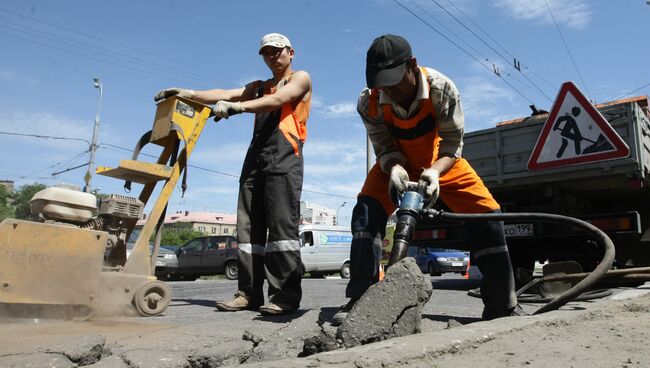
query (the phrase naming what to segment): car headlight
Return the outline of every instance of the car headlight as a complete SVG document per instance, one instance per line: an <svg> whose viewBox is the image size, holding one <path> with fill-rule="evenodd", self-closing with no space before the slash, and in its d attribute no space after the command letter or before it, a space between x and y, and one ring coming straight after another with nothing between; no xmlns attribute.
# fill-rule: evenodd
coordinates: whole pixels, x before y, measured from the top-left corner
<svg viewBox="0 0 650 368"><path fill-rule="evenodd" d="M175 255L173 254L164 254L163 258L168 259L174 259L175 257Z"/></svg>
<svg viewBox="0 0 650 368"><path fill-rule="evenodd" d="M444 257L437 257L436 260L440 262L447 262L448 260L448 258Z"/></svg>

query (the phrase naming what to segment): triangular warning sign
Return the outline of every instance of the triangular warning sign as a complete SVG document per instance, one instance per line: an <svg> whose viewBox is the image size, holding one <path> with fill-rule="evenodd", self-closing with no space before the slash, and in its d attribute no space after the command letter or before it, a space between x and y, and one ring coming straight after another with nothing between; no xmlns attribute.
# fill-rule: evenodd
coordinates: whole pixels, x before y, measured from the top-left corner
<svg viewBox="0 0 650 368"><path fill-rule="evenodd" d="M539 136L528 163L528 170L538 170L612 159L628 157L630 153L629 148L608 122L600 113L587 99L573 82L564 82L561 88L546 122Z"/></svg>

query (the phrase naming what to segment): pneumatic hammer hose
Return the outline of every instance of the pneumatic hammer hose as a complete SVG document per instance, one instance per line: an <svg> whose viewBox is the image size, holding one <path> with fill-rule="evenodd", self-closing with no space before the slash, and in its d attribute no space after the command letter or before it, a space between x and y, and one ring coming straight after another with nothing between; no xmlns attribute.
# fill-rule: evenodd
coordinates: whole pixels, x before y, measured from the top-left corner
<svg viewBox="0 0 650 368"><path fill-rule="evenodd" d="M436 219L441 219L459 222L509 221L534 221L560 223L577 227L582 229L591 234L599 245L603 246L605 250L603 258L596 268L585 278L568 290L555 298L534 312L534 314L539 314L553 310L556 310L596 284L607 272L614 260L615 256L615 250L614 245L610 238L601 230L591 224L575 218L555 214L535 213L496 213L474 214L450 213L434 209L424 209L424 216Z"/></svg>

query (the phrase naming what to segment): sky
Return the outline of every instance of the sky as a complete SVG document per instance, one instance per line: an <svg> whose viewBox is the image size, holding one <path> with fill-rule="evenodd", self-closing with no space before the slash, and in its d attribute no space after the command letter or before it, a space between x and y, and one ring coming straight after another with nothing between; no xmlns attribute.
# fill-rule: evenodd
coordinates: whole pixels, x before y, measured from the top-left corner
<svg viewBox="0 0 650 368"><path fill-rule="evenodd" d="M374 38L390 32L408 38L419 65L435 68L452 79L458 87L465 113L466 132L494 127L497 122L531 115L530 105L549 111L562 82L572 80L595 103L650 93L649 49L644 42L650 34L650 5L644 0L600 1L574 0L383 0L191 1L61 0L57 1L1 0L0 5L0 156L0 180L13 180L16 186L35 183L84 185L85 166L73 169L88 162L95 118L100 112L96 165L116 167L120 159L128 159L139 137L151 128L156 108L152 96L162 88L177 87L196 89L237 88L253 80L270 78L270 73L258 53L260 39L265 33L280 32L289 37L295 50L293 69L307 71L312 77L313 95L307 142L304 148L305 172L302 200L338 210L342 222L348 221L366 172L366 132L356 110L356 100L365 83L365 52ZM251 136L253 115L245 114L215 123L209 121L190 159L187 193L183 196L177 187L169 203L169 211L209 211L235 214L240 169ZM121 181L93 174L91 187L103 193L124 194ZM157 156L160 150L151 144L142 153ZM93 77L102 83L101 107L99 89L94 87ZM135 184L131 193L136 197L142 187Z"/></svg>

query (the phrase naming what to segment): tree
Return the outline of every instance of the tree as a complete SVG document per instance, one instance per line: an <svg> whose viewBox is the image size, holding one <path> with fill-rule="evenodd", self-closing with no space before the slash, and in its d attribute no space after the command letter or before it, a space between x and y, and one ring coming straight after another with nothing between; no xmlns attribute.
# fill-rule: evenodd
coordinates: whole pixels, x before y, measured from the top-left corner
<svg viewBox="0 0 650 368"><path fill-rule="evenodd" d="M41 190L45 189L46 185L38 183L33 184L27 184L22 186L17 190L13 196L15 212L15 217L18 219L31 219L30 203L29 203L34 194Z"/></svg>
<svg viewBox="0 0 650 368"><path fill-rule="evenodd" d="M162 232L161 245L172 246L179 246L194 238L206 235L201 232L193 230L189 227L182 229L167 228L163 228Z"/></svg>
<svg viewBox="0 0 650 368"><path fill-rule="evenodd" d="M15 215L15 211L13 205L10 203L11 195L7 190L5 186L0 185L0 221L1 221L7 218L13 218Z"/></svg>

